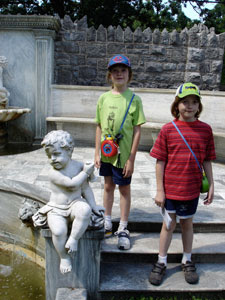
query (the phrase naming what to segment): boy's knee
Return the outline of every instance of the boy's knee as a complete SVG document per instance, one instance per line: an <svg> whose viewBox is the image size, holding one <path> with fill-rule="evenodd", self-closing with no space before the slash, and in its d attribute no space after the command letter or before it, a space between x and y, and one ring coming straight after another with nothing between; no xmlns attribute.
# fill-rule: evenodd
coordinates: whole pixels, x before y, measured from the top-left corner
<svg viewBox="0 0 225 300"><path fill-rule="evenodd" d="M115 188L116 185L114 184L105 184L104 187L104 189L107 193L114 192Z"/></svg>
<svg viewBox="0 0 225 300"><path fill-rule="evenodd" d="M189 219L180 219L180 224L182 232L184 230L192 229L193 225L193 223L192 218L187 218Z"/></svg>
<svg viewBox="0 0 225 300"><path fill-rule="evenodd" d="M168 232L174 232L174 231L176 227L176 221L172 220L171 225L170 223L170 227L169 230L164 222L163 224L163 229Z"/></svg>

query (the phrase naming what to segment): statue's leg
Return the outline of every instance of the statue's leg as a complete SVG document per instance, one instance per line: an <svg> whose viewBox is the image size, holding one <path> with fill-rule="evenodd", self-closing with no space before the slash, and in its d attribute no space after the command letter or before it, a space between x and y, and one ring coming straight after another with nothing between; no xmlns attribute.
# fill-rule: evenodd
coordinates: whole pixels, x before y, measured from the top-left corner
<svg viewBox="0 0 225 300"><path fill-rule="evenodd" d="M71 217L73 221L72 226L71 233L65 247L68 249L68 253L77 251L78 240L80 239L86 230L89 224L91 213L91 208L87 203L82 201L77 201L73 206L71 214Z"/></svg>
<svg viewBox="0 0 225 300"><path fill-rule="evenodd" d="M65 246L67 238L68 227L68 223L66 218L59 215L49 213L48 216L48 224L52 233L52 240L55 248L60 257L60 270L63 274L71 271L72 270L72 266L71 259L65 248Z"/></svg>

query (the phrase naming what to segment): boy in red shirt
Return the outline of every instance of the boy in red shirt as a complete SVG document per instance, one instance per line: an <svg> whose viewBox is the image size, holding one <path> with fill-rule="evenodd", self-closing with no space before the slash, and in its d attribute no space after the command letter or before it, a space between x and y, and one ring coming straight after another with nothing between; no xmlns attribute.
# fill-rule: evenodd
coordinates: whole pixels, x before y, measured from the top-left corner
<svg viewBox="0 0 225 300"><path fill-rule="evenodd" d="M201 186L202 178L202 174L195 158L175 127L172 122L163 126L155 143L150 153L151 156L157 159L156 166L156 174L157 192L155 198L156 205L167 210L172 220L169 230L164 221L163 223L160 235L159 250L158 260L151 272L149 280L153 285L160 285L166 272L167 262L167 252L171 242L173 232L176 226L176 217L180 218L180 224L182 232L183 251L182 266L186 281L191 284L197 283L199 278L194 264L191 260L191 256L193 239L193 217L197 209ZM174 122L184 137L197 158L201 168L203 167L209 182L209 190L204 202L205 205L212 203L214 195L214 185L211 161L216 158L212 131L211 127L207 124L198 120L202 109L201 97L198 87L191 83L185 83L178 87L174 101L171 107L171 113L175 118Z"/></svg>

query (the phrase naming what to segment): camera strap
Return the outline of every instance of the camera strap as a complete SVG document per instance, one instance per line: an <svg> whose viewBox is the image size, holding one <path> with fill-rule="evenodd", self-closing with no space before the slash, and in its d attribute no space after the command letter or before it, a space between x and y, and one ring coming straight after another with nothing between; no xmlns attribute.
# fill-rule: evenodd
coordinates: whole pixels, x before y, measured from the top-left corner
<svg viewBox="0 0 225 300"><path fill-rule="evenodd" d="M128 107L125 114L122 122L118 133L120 133L122 129L126 118L130 107L134 98L135 94L133 94L128 106Z"/></svg>
<svg viewBox="0 0 225 300"><path fill-rule="evenodd" d="M180 135L187 146L191 152L195 159L197 163L201 173L203 173L202 169L197 158L195 154L189 145L181 132L177 126L174 122L173 120L172 123Z"/></svg>
<svg viewBox="0 0 225 300"><path fill-rule="evenodd" d="M135 95L134 92L130 101L126 111L122 122L118 133L117 133L115 137L116 137L116 141L118 145L118 152L117 167L119 168L121 167L120 156L119 142L120 140L123 136L121 133L123 126L127 116L129 110Z"/></svg>

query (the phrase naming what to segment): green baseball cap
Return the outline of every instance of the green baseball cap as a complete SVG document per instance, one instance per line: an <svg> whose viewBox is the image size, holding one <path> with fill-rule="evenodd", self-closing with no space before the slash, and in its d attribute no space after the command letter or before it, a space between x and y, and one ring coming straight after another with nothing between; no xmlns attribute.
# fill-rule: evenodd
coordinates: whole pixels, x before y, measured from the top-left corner
<svg viewBox="0 0 225 300"><path fill-rule="evenodd" d="M200 93L198 86L190 82L186 83L185 83L179 86L176 92L175 96L178 96L179 98L183 98L189 95L195 95L199 97L200 98L201 98Z"/></svg>

